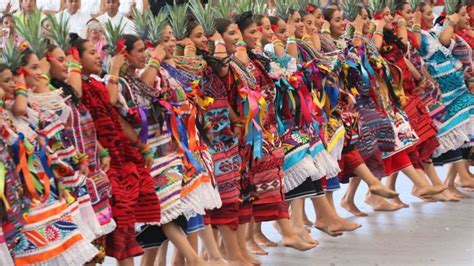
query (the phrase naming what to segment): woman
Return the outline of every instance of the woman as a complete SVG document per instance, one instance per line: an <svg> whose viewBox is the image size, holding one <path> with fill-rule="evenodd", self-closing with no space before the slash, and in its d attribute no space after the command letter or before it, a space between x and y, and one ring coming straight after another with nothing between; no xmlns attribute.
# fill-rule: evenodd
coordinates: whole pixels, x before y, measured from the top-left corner
<svg viewBox="0 0 474 266"><path fill-rule="evenodd" d="M82 86L80 77L82 66L71 55L68 59L60 47L51 45L48 51L48 59L50 66L51 85L58 89L62 90L62 98L68 98L67 104L70 109L69 117L66 117L66 124L69 137L73 140L76 150L81 154L86 154L88 159L87 181L86 181L91 203L98 221L100 228L95 228L95 236L94 243L100 252L94 260L97 263L103 263L105 256L105 235L110 233L115 229L116 225L112 217L112 210L110 205L111 187L110 182L105 174L110 164L110 157L107 150L104 149L97 140L95 127L91 115L79 98L74 87L78 88Z"/></svg>
<svg viewBox="0 0 474 266"><path fill-rule="evenodd" d="M237 231L239 224L238 215L240 202L240 172L241 158L238 148L238 140L235 136L232 126L239 122L237 117L230 107L227 98L227 91L221 78L227 75L228 69L228 61L225 43L221 35L216 31L213 36L206 37L202 26L197 23L192 19L188 19L187 30L187 36L196 49L196 55L206 61L206 67L198 73L203 79L202 97L211 97L214 101L206 106L203 115L206 135L210 142L209 148L214 164L214 174L222 202L222 207L207 212L211 225L217 227L222 236L229 262L236 262L245 263L244 256L240 250L237 238ZM212 45L214 51L209 50ZM216 256L209 252L209 256Z"/></svg>
<svg viewBox="0 0 474 266"><path fill-rule="evenodd" d="M83 223L79 229L77 222L85 222L79 218L76 211L67 206L66 199L70 202L70 196L67 190L73 190L79 187L81 177L79 173L79 166L71 160L75 155L75 151L68 139L64 137L65 131L59 117L53 112L29 99L27 88L34 88L36 92L44 90L48 83L41 77L48 70L40 68L40 62L35 54L27 49L21 52L22 59L19 74L26 76L24 80L20 75L15 92L15 100L8 108L11 112L9 118L13 126L9 128L7 141L14 151L13 157L17 165L23 165L20 175L25 182L33 182L33 178L38 178L42 180L43 187L38 191L33 187L27 187L25 197L31 201L27 217L25 216L25 224L21 229L14 249L15 263L22 264L52 263L56 264L84 264L95 256L98 252L86 239L80 230L86 230L88 225ZM40 167L28 168L25 164L27 157ZM30 242L33 235L43 238L42 244L35 242ZM27 243L38 243L32 245Z"/></svg>
<svg viewBox="0 0 474 266"><path fill-rule="evenodd" d="M78 89L77 93L91 114L97 131L97 138L104 148L109 150L111 157L111 163L107 174L112 186L112 209L113 217L117 224L117 229L107 236L106 254L116 258L120 264L128 265L133 264L133 257L144 253L135 238L135 223L160 223L160 205L154 189L153 182L140 152L135 149L123 131L119 114L111 103L117 98L118 74L120 69L124 63L125 59L123 54L118 54L112 59L110 76L107 84L111 91L102 83L91 76L100 73L101 69L100 56L94 45L89 41L77 38L72 45L77 49L82 67L82 87ZM141 151L146 153L145 147L141 146Z"/></svg>
<svg viewBox="0 0 474 266"><path fill-rule="evenodd" d="M409 3L407 2L400 2L396 7L396 14L406 21L407 25L407 41L408 51L406 57L409 61L406 61L407 66L414 79L416 86L412 94L415 94L429 110L431 118L435 121L442 121L442 114L444 107L440 101L441 93L438 86L433 81L426 69L424 62L417 50L420 45L420 40L416 37L415 32L419 32L421 29L421 12L417 11L416 16L414 14ZM421 176L426 174L429 178L432 184L437 185L441 185L442 183L435 170L432 163L428 163L432 160L430 157L429 160L422 163L423 171L418 171ZM448 190L442 191L442 193L421 199L431 201L439 200L440 201L459 201L459 199Z"/></svg>
<svg viewBox="0 0 474 266"><path fill-rule="evenodd" d="M137 235L138 242L146 249L142 263L146 264L155 261L157 248L168 237L188 261L198 260L198 255L187 241L182 233L179 233L179 226L186 229L187 223L183 215L187 213L186 207L187 201L180 197L184 187L182 186L185 175L185 170L180 149L179 142L174 135L167 133L168 129L163 125L172 125L174 121L164 115L164 107L160 105L160 100L173 104L165 95L168 88L160 85L155 87L156 78L160 70L160 63L166 59L167 52L162 44L155 48L149 64L145 66L146 58L146 51L144 41L133 35L124 35L128 66L127 73L120 79L120 94L115 104L121 111L122 115L127 122L134 130L126 130L126 134L131 141L136 141L148 145L153 153L149 157L153 162L150 169L154 181L156 193L161 200L161 229L157 226L146 225L141 228ZM145 115L141 117L138 110L143 110ZM136 74L139 69L143 70L141 75ZM160 234L155 233L162 230L164 231ZM193 208L192 212L200 211Z"/></svg>
<svg viewBox="0 0 474 266"><path fill-rule="evenodd" d="M104 48L105 44L106 46L106 41L104 35L103 28L99 21L95 19L92 19L87 22L86 27L86 39L93 43L96 47L96 48L100 55L101 60L102 62L105 58L106 54Z"/></svg>

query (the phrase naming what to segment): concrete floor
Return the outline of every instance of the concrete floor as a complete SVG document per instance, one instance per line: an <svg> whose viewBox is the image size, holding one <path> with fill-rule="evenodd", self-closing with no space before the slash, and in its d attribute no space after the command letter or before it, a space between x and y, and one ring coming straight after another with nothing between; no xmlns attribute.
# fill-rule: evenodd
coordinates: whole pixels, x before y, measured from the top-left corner
<svg viewBox="0 0 474 266"><path fill-rule="evenodd" d="M287 266L300 265L396 265L474 265L474 193L470 193L470 198L457 203L424 203L409 194L411 190L411 183L406 177L400 176L397 188L401 195L402 200L410 204L410 208L389 213L373 212L363 201L367 187L362 185L356 198L356 204L364 211L369 212L369 217L361 218L352 216L342 208L338 208L338 213L342 216L358 223L362 224L362 228L337 238L330 237L316 230L312 230L312 236L321 243L318 247L310 251L302 252L282 247L268 248L269 255L258 257L264 265L283 265ZM273 229L269 222L264 227L264 233L274 241L281 241L280 237ZM346 188L344 187L339 191L335 193L335 202L338 203ZM314 219L314 213L308 201L306 208L310 219ZM105 265L115 265L114 260L107 258ZM440 176L445 176L446 172L444 168L438 168ZM136 265L139 265L140 259L136 258Z"/></svg>

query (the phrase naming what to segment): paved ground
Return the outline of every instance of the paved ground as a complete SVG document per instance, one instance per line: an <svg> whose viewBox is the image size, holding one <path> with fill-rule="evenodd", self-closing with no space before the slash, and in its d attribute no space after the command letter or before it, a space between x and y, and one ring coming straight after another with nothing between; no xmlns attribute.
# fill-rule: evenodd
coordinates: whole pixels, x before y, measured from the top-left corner
<svg viewBox="0 0 474 266"><path fill-rule="evenodd" d="M363 218L355 218L343 209L338 209L339 214L363 225L362 228L338 238L332 238L323 234L316 230L312 230L312 236L320 242L319 247L306 252L302 252L280 247L268 249L270 255L259 257L264 265L283 265L287 266L300 265L450 265L474 265L474 193L470 193L471 198L458 203L424 203L409 194L411 184L406 177L401 176L397 185L403 200L410 203L410 208L390 213L373 212L363 201L366 186L362 186L357 196L356 201L363 211L369 212L369 217ZM264 226L264 231L272 240L277 241L281 239L269 223ZM334 195L337 203L345 190L344 188ZM114 260L108 258L105 265L115 265ZM314 214L307 203L308 213L313 220ZM439 169L441 176L445 174L444 169ZM135 264L139 265L139 257Z"/></svg>

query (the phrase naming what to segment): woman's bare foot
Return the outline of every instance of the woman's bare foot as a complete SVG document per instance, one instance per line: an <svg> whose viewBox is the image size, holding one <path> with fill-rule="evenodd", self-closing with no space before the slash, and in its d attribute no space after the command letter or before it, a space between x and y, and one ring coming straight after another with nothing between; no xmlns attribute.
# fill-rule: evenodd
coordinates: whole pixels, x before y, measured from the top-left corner
<svg viewBox="0 0 474 266"><path fill-rule="evenodd" d="M399 193L384 186L380 183L377 183L379 184L369 186L369 189L370 193L386 198L391 198L395 197L399 195Z"/></svg>
<svg viewBox="0 0 474 266"><path fill-rule="evenodd" d="M293 235L291 236L287 236L283 237L283 246L293 248L300 251L305 251L313 248L317 246L319 244L316 240L316 243L312 244L309 243L305 241L297 235Z"/></svg>
<svg viewBox="0 0 474 266"><path fill-rule="evenodd" d="M211 259L213 260L208 260L207 263L208 265L219 266L225 266L229 265L229 262L228 262L223 259Z"/></svg>
<svg viewBox="0 0 474 266"><path fill-rule="evenodd" d="M327 221L319 219L314 223L314 227L319 230L329 235L330 236L335 237L343 235L344 227L342 224L337 221Z"/></svg>
<svg viewBox="0 0 474 266"><path fill-rule="evenodd" d="M455 181L457 185L463 188L470 189L474 189L474 178L469 177L471 176L465 178L461 178L458 174Z"/></svg>
<svg viewBox="0 0 474 266"><path fill-rule="evenodd" d="M415 185L412 189L411 194L416 197L420 199L425 202L435 202L438 201L431 196L427 196L423 197L421 195L417 194L417 191ZM440 197L436 197L440 200L441 202L441 198ZM442 194L442 193L435 195L438 196Z"/></svg>
<svg viewBox="0 0 474 266"><path fill-rule="evenodd" d="M396 208L409 208L409 204L406 203L401 200L400 197L396 197L394 198L389 200L390 203L396 206L398 207Z"/></svg>
<svg viewBox="0 0 474 266"><path fill-rule="evenodd" d="M256 243L260 246L273 247L277 247L278 245L278 244L270 240L259 230L254 230L254 238Z"/></svg>
<svg viewBox="0 0 474 266"><path fill-rule="evenodd" d="M313 239L311 235L309 234L304 226L296 227L294 226L296 234L302 239L306 242L313 245L318 245L319 243L317 240Z"/></svg>
<svg viewBox="0 0 474 266"><path fill-rule="evenodd" d="M360 217L364 217L368 216L368 214L364 212L363 212L359 209L358 208L352 200L348 200L347 197L343 197L341 200L341 207L342 207L355 216Z"/></svg>
<svg viewBox="0 0 474 266"><path fill-rule="evenodd" d="M449 192L457 198L462 199L470 197L466 194L457 189L455 186L450 186L448 189Z"/></svg>
<svg viewBox="0 0 474 266"><path fill-rule="evenodd" d="M353 231L361 227L362 227L362 225L355 223L352 222L348 220L341 218L339 218L339 220L342 224L344 228L343 231Z"/></svg>
<svg viewBox="0 0 474 266"><path fill-rule="evenodd" d="M304 224L304 225L310 228L313 227L313 222L310 221L306 215L305 213L304 216L304 220L303 218Z"/></svg>
<svg viewBox="0 0 474 266"><path fill-rule="evenodd" d="M379 196L373 195L369 193L366 197L365 200L366 203L371 206L374 211L381 211L386 212L395 211L400 209L404 207L398 204L394 204ZM398 196L394 198L396 199L397 197L399 201Z"/></svg>
<svg viewBox="0 0 474 266"><path fill-rule="evenodd" d="M255 266L257 265L261 265L261 262L253 257L252 255L248 253L248 248L247 251L243 252L242 253L244 259L247 263L248 264Z"/></svg>
<svg viewBox="0 0 474 266"><path fill-rule="evenodd" d="M447 186L441 184L439 185L435 185L431 186L427 185L422 187L418 187L414 188L415 193L421 196L422 197L439 194L440 193L447 189Z"/></svg>
<svg viewBox="0 0 474 266"><path fill-rule="evenodd" d="M434 199L438 201L447 202L459 202L460 200L460 199L454 196L449 190L446 190L441 193L436 195L430 196L428 197Z"/></svg>
<svg viewBox="0 0 474 266"><path fill-rule="evenodd" d="M255 241L249 240L248 240L246 244L247 249L249 253L257 255L268 255L268 252L261 248Z"/></svg>

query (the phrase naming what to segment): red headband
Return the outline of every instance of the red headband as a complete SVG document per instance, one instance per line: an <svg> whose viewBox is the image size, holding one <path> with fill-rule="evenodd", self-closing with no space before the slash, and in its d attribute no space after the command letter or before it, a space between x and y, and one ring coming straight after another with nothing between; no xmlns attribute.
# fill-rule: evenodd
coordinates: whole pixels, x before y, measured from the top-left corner
<svg viewBox="0 0 474 266"><path fill-rule="evenodd" d="M374 13L374 19L378 20L382 20L384 17L384 12L379 12L381 13Z"/></svg>
<svg viewBox="0 0 474 266"><path fill-rule="evenodd" d="M66 55L72 55L74 59L78 61L80 60L80 56L77 48L76 47L72 47L66 51Z"/></svg>
<svg viewBox="0 0 474 266"><path fill-rule="evenodd" d="M126 40L122 39L118 41L116 45L116 51L119 52L123 52L123 53L126 57L128 54L128 53L125 48L126 48L125 45L125 41Z"/></svg>
<svg viewBox="0 0 474 266"><path fill-rule="evenodd" d="M24 69L23 67L19 67L17 71L19 74L23 74L23 75L25 78L29 76L30 76L29 72Z"/></svg>
<svg viewBox="0 0 474 266"><path fill-rule="evenodd" d="M279 27L275 25L271 25L272 32L273 30L274 32L278 30L279 28Z"/></svg>

